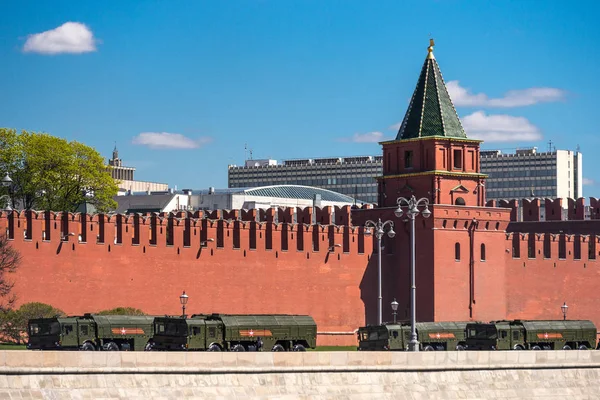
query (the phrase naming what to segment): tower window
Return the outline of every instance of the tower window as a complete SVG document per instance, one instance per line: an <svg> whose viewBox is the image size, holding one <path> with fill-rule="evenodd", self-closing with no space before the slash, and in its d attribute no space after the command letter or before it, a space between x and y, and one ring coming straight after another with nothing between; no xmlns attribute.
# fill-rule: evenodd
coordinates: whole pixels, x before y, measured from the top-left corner
<svg viewBox="0 0 600 400"><path fill-rule="evenodd" d="M460 245L457 241L457 243L455 243L455 259L456 261L460 261Z"/></svg>
<svg viewBox="0 0 600 400"><path fill-rule="evenodd" d="M413 151L408 150L410 151L405 151L405 168L412 168L413 166Z"/></svg>
<svg viewBox="0 0 600 400"><path fill-rule="evenodd" d="M453 153L453 165L454 169L462 169L462 151L460 150L454 150Z"/></svg>

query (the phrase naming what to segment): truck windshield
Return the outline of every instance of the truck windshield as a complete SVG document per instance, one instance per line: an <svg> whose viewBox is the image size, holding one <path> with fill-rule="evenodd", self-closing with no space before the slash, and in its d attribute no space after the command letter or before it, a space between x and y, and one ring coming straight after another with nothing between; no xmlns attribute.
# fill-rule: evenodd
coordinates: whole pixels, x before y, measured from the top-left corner
<svg viewBox="0 0 600 400"><path fill-rule="evenodd" d="M60 332L60 326L58 322L47 322L45 323L34 323L30 324L29 328L29 332L31 336L52 335L58 335Z"/></svg>
<svg viewBox="0 0 600 400"><path fill-rule="evenodd" d="M179 322L165 322L164 325L164 332L160 332L163 334L169 336L187 336L187 325L185 322L181 322L177 321Z"/></svg>
<svg viewBox="0 0 600 400"><path fill-rule="evenodd" d="M497 328L493 325L477 325L479 326L469 328L467 333L469 338L478 339L497 339Z"/></svg>

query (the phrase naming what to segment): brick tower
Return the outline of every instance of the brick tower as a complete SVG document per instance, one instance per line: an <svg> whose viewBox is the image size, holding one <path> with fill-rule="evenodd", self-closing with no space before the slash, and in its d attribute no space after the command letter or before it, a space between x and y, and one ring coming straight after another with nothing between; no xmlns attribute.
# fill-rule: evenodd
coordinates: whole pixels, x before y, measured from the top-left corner
<svg viewBox="0 0 600 400"><path fill-rule="evenodd" d="M383 175L379 179L379 207L394 206L398 196L408 197L412 195L428 198L432 204L446 204L476 206L485 206L484 180L487 176L480 173L479 140L468 139L465 133L449 95L433 52L433 40L430 40L430 46L409 106L395 140L383 142Z"/></svg>

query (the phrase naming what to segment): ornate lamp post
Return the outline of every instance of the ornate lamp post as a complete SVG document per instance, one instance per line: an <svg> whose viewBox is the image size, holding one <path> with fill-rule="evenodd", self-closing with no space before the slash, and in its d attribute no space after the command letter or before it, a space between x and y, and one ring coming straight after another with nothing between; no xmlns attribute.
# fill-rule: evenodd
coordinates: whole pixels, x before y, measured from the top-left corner
<svg viewBox="0 0 600 400"><path fill-rule="evenodd" d="M567 310L568 312L568 307L565 301L564 303L561 307L561 308L563 315L563 320L566 320Z"/></svg>
<svg viewBox="0 0 600 400"><path fill-rule="evenodd" d="M13 182L8 173L7 173L1 182L2 182L2 186L5 187L9 188L9 192L12 186ZM2 199L7 198L8 200L5 210L9 211L13 210L10 204L11 200L10 194L8 195L4 195L0 196L0 201L2 201Z"/></svg>
<svg viewBox="0 0 600 400"><path fill-rule="evenodd" d="M365 227L370 228L376 228L374 233L377 238L378 242L378 325L382 325L382 268L381 251L382 249L381 244L382 238L387 227L388 228L387 235L391 238L395 237L395 233L393 229L393 221L389 220L382 223L381 219L379 218L377 223L371 220L366 221Z"/></svg>
<svg viewBox="0 0 600 400"><path fill-rule="evenodd" d="M187 301L188 303L188 294L187 296L184 290L183 292L180 296L180 302L182 306L182 316L185 320L186 316L185 312Z"/></svg>
<svg viewBox="0 0 600 400"><path fill-rule="evenodd" d="M390 304L393 311L393 322L395 325L397 318L397 311L399 303L397 302L395 298L394 299Z"/></svg>
<svg viewBox="0 0 600 400"><path fill-rule="evenodd" d="M397 200L398 207L394 213L399 219L403 214L402 206L406 205L408 209L406 212L411 221L411 306L411 332L409 345L408 347L409 351L419 351L419 344L416 333L416 295L415 272L415 253L416 249L415 240L415 217L421 212L424 218L428 218L431 214L428 208L429 202L428 198L421 198L418 201L414 195L409 199L400 196ZM420 211L418 206L424 206L424 210Z"/></svg>

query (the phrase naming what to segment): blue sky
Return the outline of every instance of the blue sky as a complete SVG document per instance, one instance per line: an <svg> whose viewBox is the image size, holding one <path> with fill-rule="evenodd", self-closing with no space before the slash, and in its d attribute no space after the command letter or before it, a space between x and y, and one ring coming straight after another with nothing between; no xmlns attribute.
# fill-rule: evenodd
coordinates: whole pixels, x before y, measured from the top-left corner
<svg viewBox="0 0 600 400"><path fill-rule="evenodd" d="M393 127L402 120L424 59L430 35L436 40L435 54L469 136L486 139L484 149L511 149L535 146L544 151L550 139L558 149L574 149L580 144L584 161L584 195L600 197L600 159L593 154L600 144L596 119L600 86L596 71L600 71L599 36L595 20L600 8L599 2L519 1L342 1L242 0L238 1L85 1L21 1L0 3L0 89L0 126L46 132L89 144L109 158L115 142L126 165L137 167L136 179L168 183L179 188L227 187L227 164L243 164L246 144L256 158L294 158L381 154L377 141L395 137Z"/></svg>

